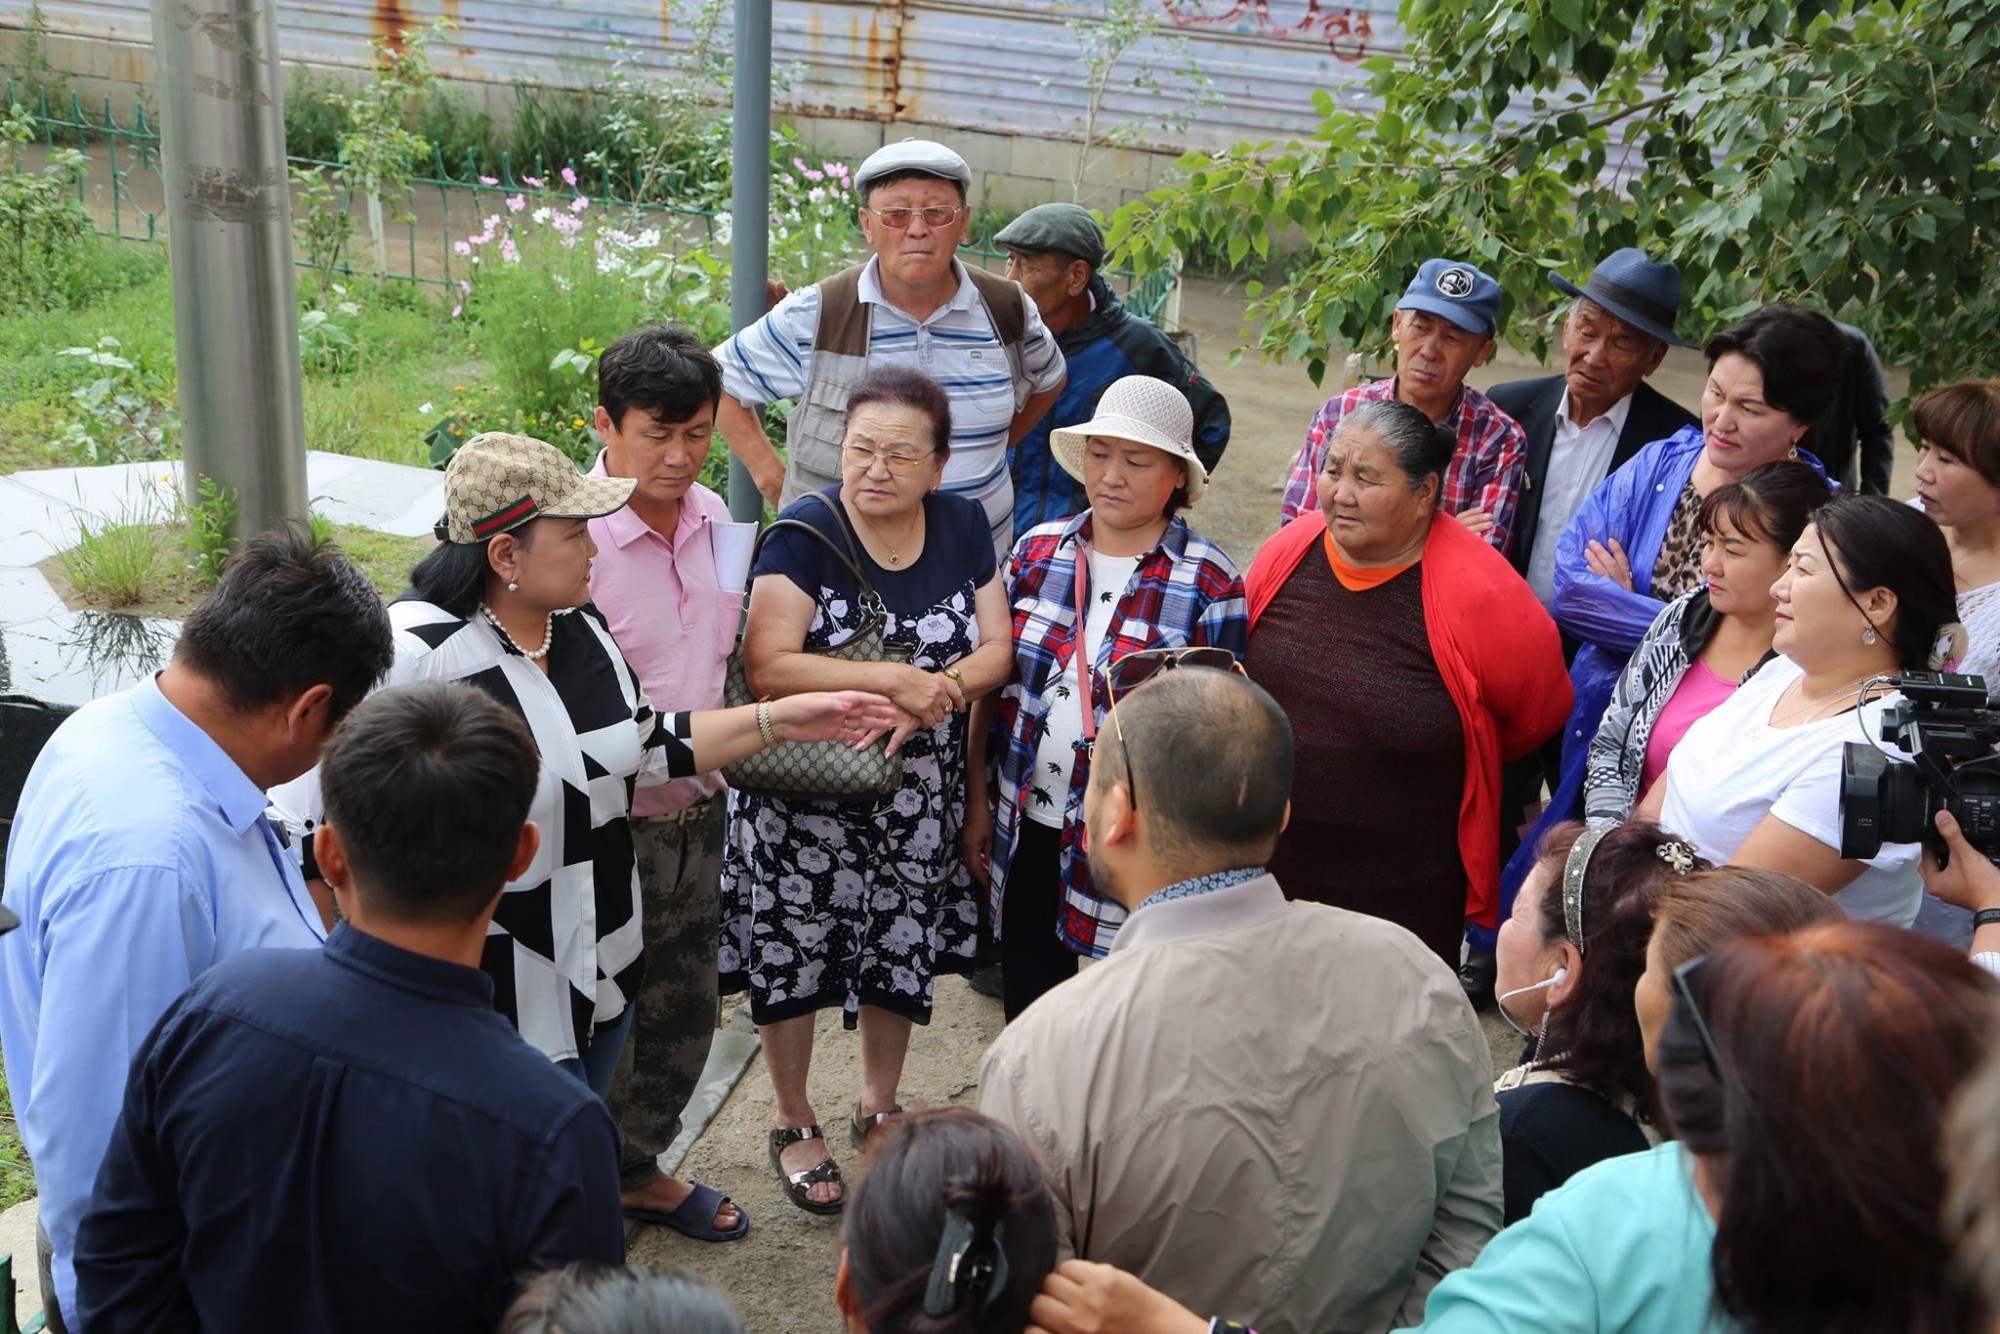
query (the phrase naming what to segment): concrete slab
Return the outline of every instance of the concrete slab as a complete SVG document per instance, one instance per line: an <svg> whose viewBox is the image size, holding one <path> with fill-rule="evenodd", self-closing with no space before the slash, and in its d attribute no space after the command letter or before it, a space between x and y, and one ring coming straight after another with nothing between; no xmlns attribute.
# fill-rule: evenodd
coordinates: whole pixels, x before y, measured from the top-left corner
<svg viewBox="0 0 2000 1334"><path fill-rule="evenodd" d="M14 1293L6 1295L13 1304L16 1321L23 1326L42 1311L37 1265L36 1228L38 1217L38 1201L32 1197L0 1213L0 1254L11 1256Z"/></svg>
<svg viewBox="0 0 2000 1334"><path fill-rule="evenodd" d="M409 537L430 535L443 510L442 473L436 470L314 451L308 453L308 492L315 512L336 522Z"/></svg>

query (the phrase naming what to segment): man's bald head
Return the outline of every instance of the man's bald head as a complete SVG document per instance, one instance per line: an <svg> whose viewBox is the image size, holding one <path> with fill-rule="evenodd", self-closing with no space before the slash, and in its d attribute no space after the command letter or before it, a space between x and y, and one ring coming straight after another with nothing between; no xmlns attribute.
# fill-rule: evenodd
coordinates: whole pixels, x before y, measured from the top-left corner
<svg viewBox="0 0 2000 1334"><path fill-rule="evenodd" d="M1285 824L1293 773L1293 739L1290 724L1272 697L1258 685L1234 673L1204 668L1186 668L1167 672L1120 701L1100 732L1093 759L1098 780L1125 785L1158 857L1186 877L1267 861ZM1133 772L1125 771L1128 752Z"/></svg>

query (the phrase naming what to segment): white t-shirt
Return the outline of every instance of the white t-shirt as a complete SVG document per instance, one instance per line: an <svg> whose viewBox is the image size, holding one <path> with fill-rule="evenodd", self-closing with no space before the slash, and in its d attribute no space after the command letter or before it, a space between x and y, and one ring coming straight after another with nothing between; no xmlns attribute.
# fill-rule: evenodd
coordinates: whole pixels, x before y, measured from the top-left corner
<svg viewBox="0 0 2000 1334"><path fill-rule="evenodd" d="M1727 861L1768 813L1831 848L1840 847L1840 794L1844 743L1871 740L1882 746L1880 714L1902 696L1893 692L1830 718L1786 728L1771 728L1768 719L1781 694L1802 672L1783 655L1774 658L1725 701L1691 726L1670 757L1660 824L1692 842L1703 856L1718 865ZM1856 879L1833 897L1849 918L1908 926L1916 918L1922 895L1918 844L1885 844Z"/></svg>
<svg viewBox="0 0 2000 1334"><path fill-rule="evenodd" d="M1075 746L1082 736L1081 702L1086 697L1078 667L1084 656L1073 652L1068 670L1049 683L1045 729L1037 751L1034 776L1024 813L1036 822L1059 829L1063 823L1067 795L1074 766ZM1107 556L1094 551L1089 554L1085 650L1094 662L1109 631L1116 606L1136 572L1139 556Z"/></svg>

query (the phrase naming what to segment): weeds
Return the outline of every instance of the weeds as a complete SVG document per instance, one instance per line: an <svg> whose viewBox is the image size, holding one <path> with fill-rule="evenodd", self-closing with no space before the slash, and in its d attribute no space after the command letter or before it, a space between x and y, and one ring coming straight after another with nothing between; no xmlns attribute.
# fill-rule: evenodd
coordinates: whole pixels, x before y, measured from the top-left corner
<svg viewBox="0 0 2000 1334"><path fill-rule="evenodd" d="M203 588L211 587L218 581L222 567L234 550L232 531L237 509L236 497L233 491L220 486L211 476L201 476L198 486L198 500L184 508L185 539L190 570L197 585Z"/></svg>
<svg viewBox="0 0 2000 1334"><path fill-rule="evenodd" d="M114 335L103 334L94 345L63 348L56 356L78 359L103 373L70 393L80 412L49 445L76 460L92 463L145 461L163 457L177 434L178 423L173 409L147 395L139 385L143 377L137 362L122 355L122 344Z"/></svg>
<svg viewBox="0 0 2000 1334"><path fill-rule="evenodd" d="M114 610L135 606L147 600L165 573L165 541L159 524L126 511L116 516L80 522L77 543L58 555L61 571L77 597L91 604Z"/></svg>

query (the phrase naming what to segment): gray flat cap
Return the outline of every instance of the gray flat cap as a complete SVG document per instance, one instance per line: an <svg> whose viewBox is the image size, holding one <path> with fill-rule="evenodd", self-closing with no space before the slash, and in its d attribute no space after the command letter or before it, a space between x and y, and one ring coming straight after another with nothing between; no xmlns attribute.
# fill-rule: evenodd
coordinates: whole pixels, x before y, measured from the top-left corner
<svg viewBox="0 0 2000 1334"><path fill-rule="evenodd" d="M1036 206L1023 213L995 235L994 242L1007 249L1036 253L1053 252L1083 260L1094 268L1102 265L1105 241L1103 230L1088 210L1076 204L1055 202Z"/></svg>
<svg viewBox="0 0 2000 1334"><path fill-rule="evenodd" d="M857 193L865 195L871 183L884 176L904 172L919 172L956 182L962 191L969 192L972 180L970 168L961 156L947 147L934 141L907 138L896 143L884 146L867 157L853 176Z"/></svg>

